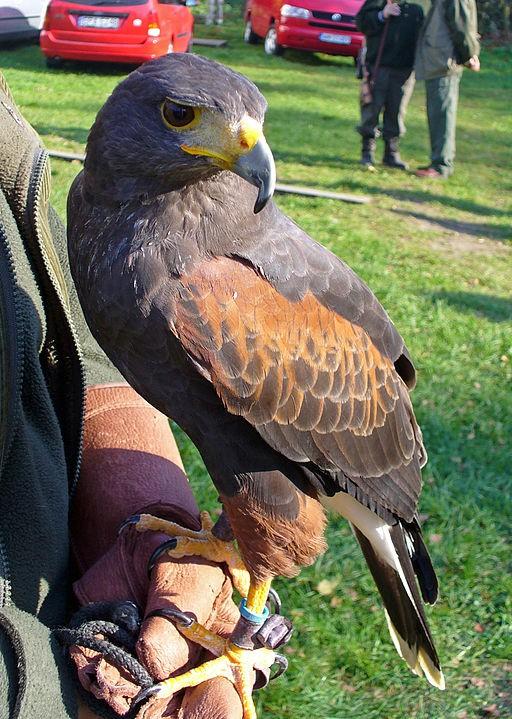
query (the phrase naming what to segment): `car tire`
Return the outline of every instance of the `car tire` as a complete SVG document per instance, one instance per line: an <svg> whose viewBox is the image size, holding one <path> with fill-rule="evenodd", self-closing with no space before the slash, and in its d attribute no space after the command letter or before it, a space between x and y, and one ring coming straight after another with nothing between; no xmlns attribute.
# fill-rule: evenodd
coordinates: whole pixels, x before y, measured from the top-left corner
<svg viewBox="0 0 512 719"><path fill-rule="evenodd" d="M271 55L277 56L282 54L284 49L277 41L277 30L274 24L268 30L264 42L264 50L266 54Z"/></svg>
<svg viewBox="0 0 512 719"><path fill-rule="evenodd" d="M250 20L247 20L244 30L243 39L245 43L252 44L256 44L260 38L254 33Z"/></svg>
<svg viewBox="0 0 512 719"><path fill-rule="evenodd" d="M61 58L57 57L46 57L46 66L51 69L58 69L62 67L63 61Z"/></svg>

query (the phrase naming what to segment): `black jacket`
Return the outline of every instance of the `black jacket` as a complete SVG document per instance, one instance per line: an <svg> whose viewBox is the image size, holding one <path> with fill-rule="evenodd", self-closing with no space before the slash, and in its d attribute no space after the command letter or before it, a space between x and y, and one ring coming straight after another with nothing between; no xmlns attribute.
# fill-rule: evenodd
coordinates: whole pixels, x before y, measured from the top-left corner
<svg viewBox="0 0 512 719"><path fill-rule="evenodd" d="M365 34L367 47L366 63L371 67L375 64L384 30L388 24L387 32L380 63L381 66L401 69L413 67L417 40L424 18L422 6L416 3L401 2L401 16L391 17L386 21L379 20L379 14L386 4L385 0L366 0L356 17L356 23L359 30Z"/></svg>

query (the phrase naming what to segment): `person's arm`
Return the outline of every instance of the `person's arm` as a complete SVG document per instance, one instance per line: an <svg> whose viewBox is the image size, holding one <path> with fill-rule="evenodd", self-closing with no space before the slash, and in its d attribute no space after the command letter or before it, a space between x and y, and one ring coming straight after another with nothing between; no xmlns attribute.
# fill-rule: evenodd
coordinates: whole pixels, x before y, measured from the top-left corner
<svg viewBox="0 0 512 719"><path fill-rule="evenodd" d="M193 529L200 528L198 512L168 420L126 385L91 386L87 392L81 472L71 511L71 542L75 560L83 576L74 585L75 595L82 606L90 602L131 600L137 604L144 616L154 610L171 606L195 614L199 621L223 636L228 636L238 617L238 611L231 598L232 586L222 567L195 557L174 561L162 554L148 577L148 561L152 554L169 537L155 532L140 532L127 528L118 536L119 524L132 514L146 511ZM203 661L203 650L184 639L171 622L160 617L150 617L143 622L137 643L137 657L155 679L162 680L181 669L187 669ZM125 712L138 691L137 684L119 675L118 669L104 660L100 662L97 652L73 646L71 652L83 687L119 713ZM179 716L190 719L241 719L241 704L235 689L228 681L217 681L186 692ZM140 710L144 719L175 715L180 703L180 696L173 701L163 700Z"/></svg>
<svg viewBox="0 0 512 719"><path fill-rule="evenodd" d="M380 35L383 29L384 22L382 16L382 10L386 3L381 0L367 0L356 16L355 21L358 30L368 37Z"/></svg>
<svg viewBox="0 0 512 719"><path fill-rule="evenodd" d="M474 58L478 58L480 51L480 44L478 39L477 26L477 12L475 0L447 0L445 4L445 15L448 26L454 47L457 63L463 65L468 64Z"/></svg>
<svg viewBox="0 0 512 719"><path fill-rule="evenodd" d="M401 11L399 3L391 0L387 0L383 4L382 0L369 0L359 12L356 18L356 25L360 31L364 33L367 37L378 36L382 33L386 20L391 17L396 17L400 15Z"/></svg>

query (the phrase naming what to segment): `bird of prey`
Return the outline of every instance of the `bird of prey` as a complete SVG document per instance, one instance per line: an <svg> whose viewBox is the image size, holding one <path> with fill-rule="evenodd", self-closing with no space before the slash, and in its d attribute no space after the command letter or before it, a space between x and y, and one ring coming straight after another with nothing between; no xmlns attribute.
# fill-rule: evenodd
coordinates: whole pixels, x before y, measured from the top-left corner
<svg viewBox="0 0 512 719"><path fill-rule="evenodd" d="M262 617L273 576L290 577L324 551L325 508L348 519L380 592L394 646L413 671L441 689L445 682L421 601L435 603L438 583L418 526L417 504L426 455L408 392L415 384L415 371L404 342L373 293L346 264L307 235L271 201L275 180L274 160L262 131L266 102L252 81L220 64L195 55L172 54L143 65L122 81L101 109L89 135L84 168L71 187L68 204L68 236L71 267L88 325L102 347L130 384L154 406L176 421L195 443L216 486L239 551L205 520L201 531L194 532L146 515L136 518L137 529L162 529L177 537L174 555L198 554L227 562L244 597L242 616L257 627ZM255 716L248 671L274 660L267 649L252 651L219 639L194 623L186 635L211 649L219 658L156 686L162 697L217 673L232 679L241 695L246 719Z"/></svg>

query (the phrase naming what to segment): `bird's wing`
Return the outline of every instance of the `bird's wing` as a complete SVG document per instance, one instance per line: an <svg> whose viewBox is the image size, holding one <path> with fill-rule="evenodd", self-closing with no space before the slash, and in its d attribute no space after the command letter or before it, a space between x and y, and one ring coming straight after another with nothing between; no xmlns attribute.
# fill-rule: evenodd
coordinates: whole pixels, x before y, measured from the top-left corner
<svg viewBox="0 0 512 719"><path fill-rule="evenodd" d="M351 480L360 492L354 495L371 508L382 507L405 518L412 518L421 486L419 467L422 457L421 435L415 421L406 386L396 370L393 361L382 352L363 328L326 307L309 290L299 299L293 300L285 296L246 262L227 258L216 258L199 264L192 273L181 279L174 329L185 349L203 375L209 379L226 408L233 414L244 417L272 447L296 462L313 464L338 481L333 491L344 489L340 477Z"/></svg>

